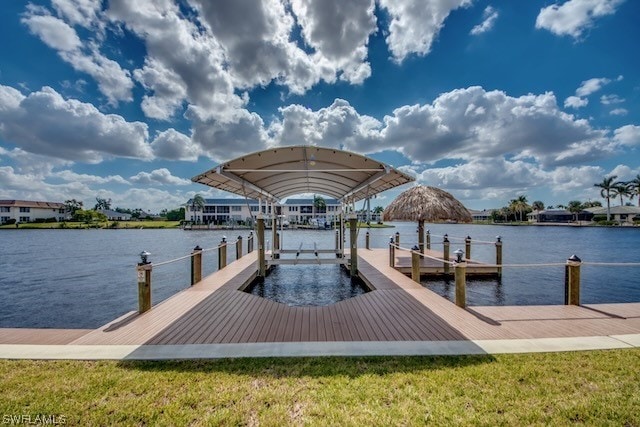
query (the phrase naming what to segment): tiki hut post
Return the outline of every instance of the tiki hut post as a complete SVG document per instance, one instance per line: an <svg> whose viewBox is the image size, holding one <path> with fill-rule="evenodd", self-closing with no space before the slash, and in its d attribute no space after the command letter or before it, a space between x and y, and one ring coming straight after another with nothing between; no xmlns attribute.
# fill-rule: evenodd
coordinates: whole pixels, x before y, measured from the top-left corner
<svg viewBox="0 0 640 427"><path fill-rule="evenodd" d="M431 238L430 231L428 228L426 231L426 249L430 250L431 248Z"/></svg>
<svg viewBox="0 0 640 427"><path fill-rule="evenodd" d="M418 245L420 253L424 253L424 220L422 219L418 219Z"/></svg>

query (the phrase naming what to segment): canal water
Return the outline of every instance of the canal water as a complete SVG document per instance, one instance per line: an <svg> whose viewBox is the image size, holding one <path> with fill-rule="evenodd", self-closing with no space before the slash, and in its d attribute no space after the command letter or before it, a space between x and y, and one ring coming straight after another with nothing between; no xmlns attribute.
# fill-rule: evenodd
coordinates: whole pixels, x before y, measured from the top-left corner
<svg viewBox="0 0 640 427"><path fill-rule="evenodd" d="M137 307L136 265L140 251L150 251L151 261L156 263L186 255L197 245L206 249L216 247L224 235L230 242L242 235L245 252L248 230L187 231L175 230L0 230L0 327L96 328ZM504 241L503 263L508 264L562 263L574 253L587 262L640 262L640 229L545 226L508 226L428 224L432 237L432 249L442 250L442 235L448 233L452 251L465 248L463 238L468 235L475 241L495 242L495 235L501 235ZM502 280L468 282L467 297L470 305L509 305L562 304L564 300L564 267L505 268ZM608 267L582 266L582 303L640 302L640 267ZM336 288L347 296L358 291L332 266L304 265L279 268L280 279L295 289L293 293L304 304L323 299L323 283L343 283ZM153 270L153 305L189 286L190 260L184 260L157 267ZM336 235L333 231L285 230L282 237L283 248L297 249L301 243L305 249L312 249L314 241L319 248L334 248ZM400 232L402 246L410 247L417 243L416 224L397 222L395 228L370 229L371 247L387 247L390 235ZM472 244L472 258L492 264L495 260L495 246L491 244ZM426 287L448 298L453 299L454 283L440 280L423 283ZM203 254L203 274L209 274L217 269L217 250L211 250ZM364 247L366 228L358 233L359 246ZM229 246L228 261L235 260L235 250Z"/></svg>

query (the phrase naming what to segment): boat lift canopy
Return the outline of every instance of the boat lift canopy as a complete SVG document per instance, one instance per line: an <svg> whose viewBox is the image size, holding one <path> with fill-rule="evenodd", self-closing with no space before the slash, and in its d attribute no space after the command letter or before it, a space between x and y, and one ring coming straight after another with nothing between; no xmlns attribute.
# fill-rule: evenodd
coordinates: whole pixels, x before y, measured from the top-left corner
<svg viewBox="0 0 640 427"><path fill-rule="evenodd" d="M369 198L386 190L414 181L414 178L388 165L368 157L342 150L312 146L285 146L252 153L223 163L210 170L192 178L192 181L240 195L246 198L266 201L272 203L279 203L283 198L302 193L324 194L335 198L346 204Z"/></svg>

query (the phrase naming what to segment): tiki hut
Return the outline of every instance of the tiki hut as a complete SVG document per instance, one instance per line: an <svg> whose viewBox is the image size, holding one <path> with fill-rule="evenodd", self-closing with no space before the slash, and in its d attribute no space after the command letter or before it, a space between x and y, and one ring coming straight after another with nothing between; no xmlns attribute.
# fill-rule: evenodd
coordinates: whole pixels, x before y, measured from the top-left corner
<svg viewBox="0 0 640 427"><path fill-rule="evenodd" d="M448 221L468 223L472 221L472 217L468 210L456 199L449 193L437 188L428 186L416 186L403 192L384 210L382 215L384 221L418 221L419 248L423 252L424 244L424 222L439 222Z"/></svg>

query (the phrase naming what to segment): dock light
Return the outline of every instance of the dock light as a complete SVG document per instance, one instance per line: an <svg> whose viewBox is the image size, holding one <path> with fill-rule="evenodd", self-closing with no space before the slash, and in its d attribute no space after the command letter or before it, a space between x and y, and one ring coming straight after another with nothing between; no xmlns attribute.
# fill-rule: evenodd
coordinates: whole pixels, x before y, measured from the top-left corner
<svg viewBox="0 0 640 427"><path fill-rule="evenodd" d="M457 258L456 261L457 263L461 263L462 261L462 257L464 253L465 252L460 249L458 249L453 253L455 254Z"/></svg>
<svg viewBox="0 0 640 427"><path fill-rule="evenodd" d="M222 239L221 243L226 243L226 236L222 236Z"/></svg>
<svg viewBox="0 0 640 427"><path fill-rule="evenodd" d="M413 250L411 251L419 251L419 249L420 249L418 245L414 245L411 249Z"/></svg>
<svg viewBox="0 0 640 427"><path fill-rule="evenodd" d="M497 237L496 235L496 240L497 242L501 242L501 238L502 238L499 234Z"/></svg>
<svg viewBox="0 0 640 427"><path fill-rule="evenodd" d="M393 235L389 237L389 243L392 244L394 243L394 239Z"/></svg>
<svg viewBox="0 0 640 427"><path fill-rule="evenodd" d="M445 234L443 237L443 241L446 242L450 241L448 239L448 234Z"/></svg>
<svg viewBox="0 0 640 427"><path fill-rule="evenodd" d="M143 251L139 254L141 258L141 264L149 264L148 257L152 254L146 251Z"/></svg>

